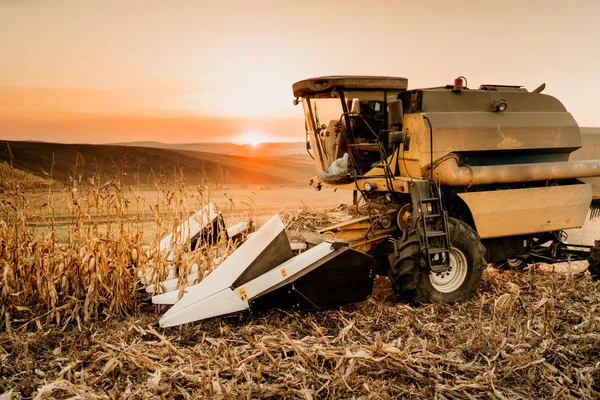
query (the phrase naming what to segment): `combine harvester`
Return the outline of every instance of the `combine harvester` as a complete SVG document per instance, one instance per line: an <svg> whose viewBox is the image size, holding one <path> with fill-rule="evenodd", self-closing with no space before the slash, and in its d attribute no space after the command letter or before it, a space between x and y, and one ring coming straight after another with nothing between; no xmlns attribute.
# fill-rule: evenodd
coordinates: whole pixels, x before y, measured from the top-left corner
<svg viewBox="0 0 600 400"><path fill-rule="evenodd" d="M375 274L388 274L399 298L413 302L455 302L474 296L482 277L482 271L488 263L550 262L589 258L591 277L600 275L600 248L568 242L563 230L582 227L593 201L600 198L600 191L580 178L600 177L600 160L569 161L569 155L582 146L578 124L557 98L542 94L545 84L530 92L520 86L486 85L471 90L462 76L448 86L408 90L406 78L393 77L328 76L300 81L293 85L294 103L303 105L307 129L307 149L314 159L318 174L309 181L319 191L323 186L353 191L356 199L359 193L368 205L368 216L321 230L338 240L324 241L295 256L278 215L270 219L205 279L180 291L172 284L165 293L153 296L154 303L174 304L160 320L160 325L166 327L242 311L275 308L315 309L364 300L370 295ZM200 232L219 218L215 215L198 226Z"/></svg>

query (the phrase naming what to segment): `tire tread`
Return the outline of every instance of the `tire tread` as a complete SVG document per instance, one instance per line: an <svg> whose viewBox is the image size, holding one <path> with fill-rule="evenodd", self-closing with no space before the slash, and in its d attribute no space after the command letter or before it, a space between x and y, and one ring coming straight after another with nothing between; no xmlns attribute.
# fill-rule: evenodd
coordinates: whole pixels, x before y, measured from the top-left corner
<svg viewBox="0 0 600 400"><path fill-rule="evenodd" d="M450 293L443 293L436 290L429 281L429 271L421 264L422 256L417 231L410 232L403 237L404 242L399 246L395 262L390 262L390 268L388 272L394 291L399 298L414 303L419 303L440 301L450 303L468 298L474 295L483 277L482 272L487 266L484 256L486 248L481 244L479 235L465 223L453 218L448 218L450 241L464 253L470 263L468 273L464 283L455 291Z"/></svg>

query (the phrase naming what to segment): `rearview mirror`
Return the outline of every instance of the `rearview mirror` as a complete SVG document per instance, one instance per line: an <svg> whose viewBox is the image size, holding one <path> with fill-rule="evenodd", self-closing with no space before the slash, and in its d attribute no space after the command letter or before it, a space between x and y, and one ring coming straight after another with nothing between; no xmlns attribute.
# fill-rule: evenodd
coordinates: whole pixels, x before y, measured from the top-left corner
<svg viewBox="0 0 600 400"><path fill-rule="evenodd" d="M403 123L403 107L402 100L393 100L388 103L388 107L389 125L393 127L400 128Z"/></svg>
<svg viewBox="0 0 600 400"><path fill-rule="evenodd" d="M390 143L392 143L398 145L404 142L405 138L405 133L401 131L390 132L389 137Z"/></svg>

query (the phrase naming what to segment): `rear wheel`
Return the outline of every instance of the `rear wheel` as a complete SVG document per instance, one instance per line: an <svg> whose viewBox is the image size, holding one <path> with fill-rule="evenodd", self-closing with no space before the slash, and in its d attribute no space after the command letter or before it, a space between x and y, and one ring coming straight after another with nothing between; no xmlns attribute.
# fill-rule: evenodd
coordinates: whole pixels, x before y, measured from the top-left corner
<svg viewBox="0 0 600 400"><path fill-rule="evenodd" d="M481 243L478 236L465 222L449 217L448 224L451 245L450 252L450 268L444 273L433 273L424 263L416 230L407 234L395 254L391 256L389 274L394 290L399 297L405 300L417 303L424 302L443 302L450 303L466 299L473 296L476 292L482 277L482 271L487 265L484 258L485 248Z"/></svg>

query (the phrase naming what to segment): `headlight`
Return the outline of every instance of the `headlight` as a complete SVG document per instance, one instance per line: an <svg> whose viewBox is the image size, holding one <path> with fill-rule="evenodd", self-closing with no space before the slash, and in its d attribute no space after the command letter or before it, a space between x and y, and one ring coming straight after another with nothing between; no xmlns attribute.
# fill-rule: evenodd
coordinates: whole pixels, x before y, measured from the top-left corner
<svg viewBox="0 0 600 400"><path fill-rule="evenodd" d="M366 182L365 182L363 186L363 187L366 192L370 192L375 190L376 189L376 185L374 183Z"/></svg>
<svg viewBox="0 0 600 400"><path fill-rule="evenodd" d="M492 108L492 111L495 112L502 112L506 110L507 106L507 104L505 100L503 99L498 99L500 100L496 101Z"/></svg>

